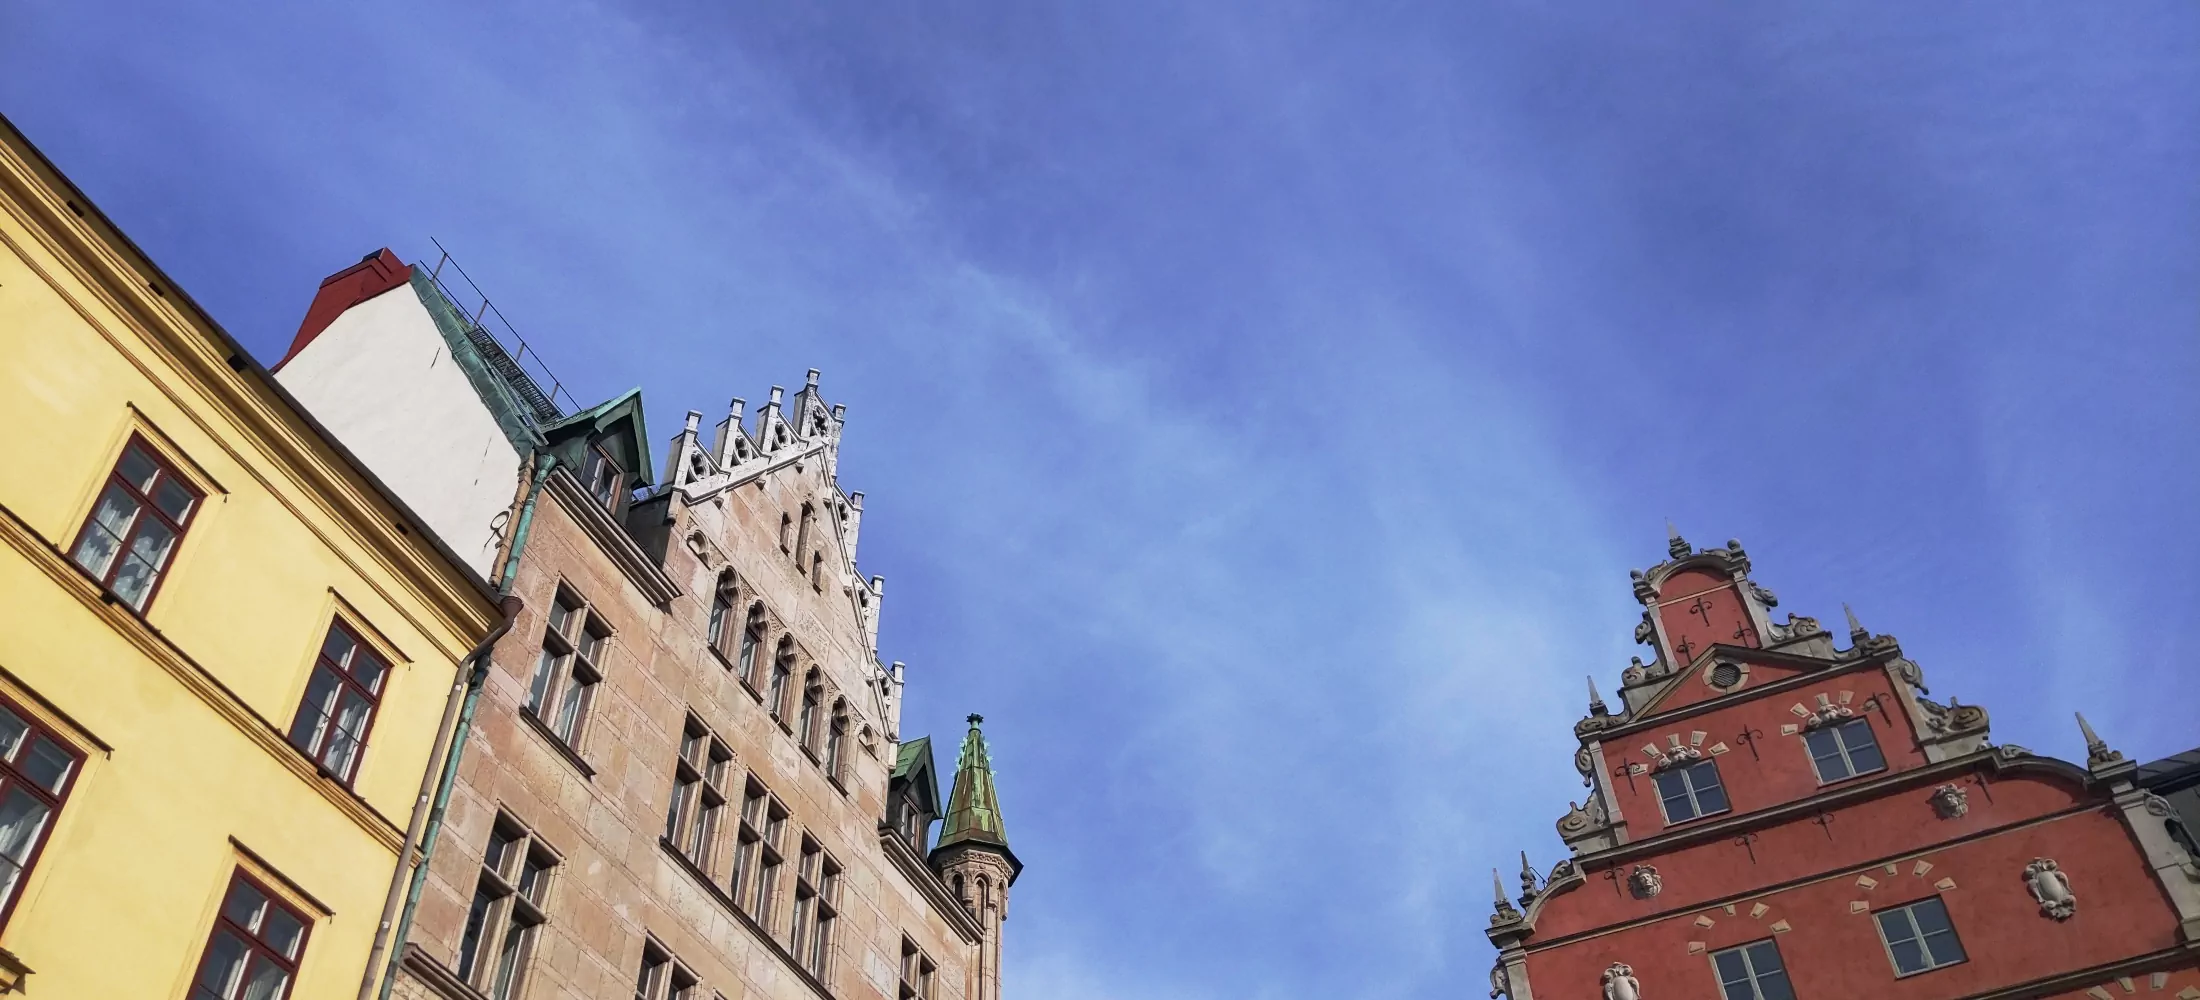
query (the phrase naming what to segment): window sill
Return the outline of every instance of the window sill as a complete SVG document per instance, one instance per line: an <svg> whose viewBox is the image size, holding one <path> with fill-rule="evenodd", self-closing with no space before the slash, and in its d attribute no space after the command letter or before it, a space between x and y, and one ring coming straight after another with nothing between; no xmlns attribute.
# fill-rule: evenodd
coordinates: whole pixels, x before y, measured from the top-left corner
<svg viewBox="0 0 2200 1000"><path fill-rule="evenodd" d="M740 678L740 684L741 688L761 705L764 701L764 696L745 678Z"/></svg>
<svg viewBox="0 0 2200 1000"><path fill-rule="evenodd" d="M1732 812L1731 805L1727 808L1714 812L1704 813L1677 821L1668 819L1663 829L1672 829L1728 815Z"/></svg>
<svg viewBox="0 0 2200 1000"><path fill-rule="evenodd" d="M523 707L517 712L523 722L543 739L585 778L592 780L597 771L581 757L578 752L564 741L530 710Z"/></svg>
<svg viewBox="0 0 2200 1000"><path fill-rule="evenodd" d="M717 883L669 840L661 836L657 839L660 849L703 888L720 906L729 912L780 959L784 966L824 1000L835 1000L834 995L824 981L796 958L781 941L761 925L729 895L725 887Z"/></svg>
<svg viewBox="0 0 2200 1000"><path fill-rule="evenodd" d="M1896 970L1896 977L1899 981L1929 974L1935 972L1968 964L1968 956L1964 959L1906 973Z"/></svg>
<svg viewBox="0 0 2200 1000"><path fill-rule="evenodd" d="M826 776L829 783L844 797L849 797L851 793L846 786L838 776L828 773Z"/></svg>
<svg viewBox="0 0 2200 1000"><path fill-rule="evenodd" d="M720 649L715 644L706 644L706 647L714 658L730 673L736 669L734 662Z"/></svg>

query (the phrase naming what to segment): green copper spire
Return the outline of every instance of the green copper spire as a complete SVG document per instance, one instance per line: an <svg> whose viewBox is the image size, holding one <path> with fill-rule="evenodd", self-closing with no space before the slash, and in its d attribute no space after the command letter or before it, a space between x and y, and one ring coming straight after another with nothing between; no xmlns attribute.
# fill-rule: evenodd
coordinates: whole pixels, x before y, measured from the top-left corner
<svg viewBox="0 0 2200 1000"><path fill-rule="evenodd" d="M974 714L968 717L970 727L961 746L956 774L935 852L963 843L995 847L1008 855L1012 865L1017 863L1009 851L986 743L979 727L984 717Z"/></svg>

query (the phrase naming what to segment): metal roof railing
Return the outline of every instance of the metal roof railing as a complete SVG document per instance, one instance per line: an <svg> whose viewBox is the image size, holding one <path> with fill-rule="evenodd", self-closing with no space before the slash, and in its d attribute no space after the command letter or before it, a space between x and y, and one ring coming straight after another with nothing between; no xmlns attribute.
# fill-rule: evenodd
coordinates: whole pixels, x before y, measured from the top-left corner
<svg viewBox="0 0 2200 1000"><path fill-rule="evenodd" d="M467 335L498 375L546 422L583 409L548 368L539 352L534 350L442 244L431 237L440 257L429 274L432 283L468 322ZM472 295L463 299L442 277L447 268L470 288ZM502 333L484 323L493 315ZM467 306L476 299L479 305Z"/></svg>

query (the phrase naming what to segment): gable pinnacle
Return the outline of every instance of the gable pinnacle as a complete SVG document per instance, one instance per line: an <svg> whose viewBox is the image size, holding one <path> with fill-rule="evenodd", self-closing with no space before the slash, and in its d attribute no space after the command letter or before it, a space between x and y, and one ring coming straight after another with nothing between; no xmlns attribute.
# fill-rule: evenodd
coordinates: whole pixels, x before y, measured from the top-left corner
<svg viewBox="0 0 2200 1000"><path fill-rule="evenodd" d="M1497 869L1493 867L1491 871L1494 900L1494 912L1489 921L1493 924L1517 922L1522 919L1522 914L1506 896L1502 878Z"/></svg>
<svg viewBox="0 0 2200 1000"><path fill-rule="evenodd" d="M1848 604L1844 602L1843 606L1853 642L1860 642L1871 637L1871 633L1863 627L1855 614Z"/></svg>
<svg viewBox="0 0 2200 1000"><path fill-rule="evenodd" d="M2124 761L2124 756L2121 752L2109 748L2088 722L2081 711L2074 714L2087 746L2087 764L2090 769L2096 769Z"/></svg>
<svg viewBox="0 0 2200 1000"><path fill-rule="evenodd" d="M1692 554L1693 548L1679 533L1669 517L1667 523L1669 538L1668 550L1671 558L1676 559L1684 558Z"/></svg>
<svg viewBox="0 0 2200 1000"><path fill-rule="evenodd" d="M1527 854L1524 850L1520 852L1522 867L1520 875L1522 890L1520 902L1523 907L1528 906L1536 895L1538 891L1538 876L1528 858Z"/></svg>
<svg viewBox="0 0 2200 1000"><path fill-rule="evenodd" d="M1592 715L1600 716L1609 714L1608 706L1603 702L1596 686L1592 675L1587 678L1589 695L1589 708Z"/></svg>

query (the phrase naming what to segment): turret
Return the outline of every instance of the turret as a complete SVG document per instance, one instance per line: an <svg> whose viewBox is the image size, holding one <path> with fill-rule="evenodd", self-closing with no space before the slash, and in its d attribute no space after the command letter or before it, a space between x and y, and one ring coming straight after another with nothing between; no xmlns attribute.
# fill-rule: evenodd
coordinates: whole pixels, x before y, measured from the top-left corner
<svg viewBox="0 0 2200 1000"><path fill-rule="evenodd" d="M974 968L976 987L968 1000L1000 1000L1000 927L1005 920L1009 889L1023 868L1008 846L986 744L980 726L984 718L973 713L958 759L958 765L938 843L929 856L930 865L982 929L978 958Z"/></svg>

